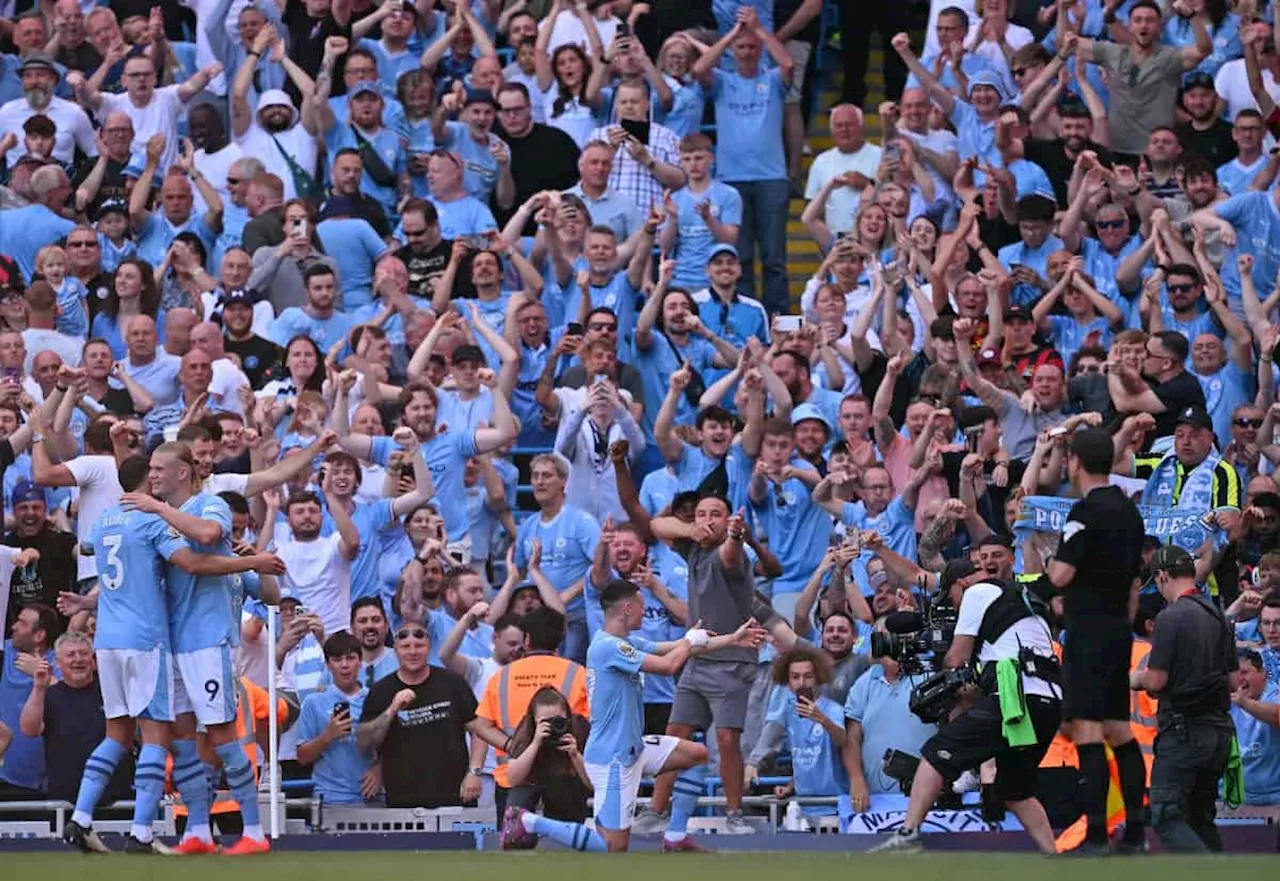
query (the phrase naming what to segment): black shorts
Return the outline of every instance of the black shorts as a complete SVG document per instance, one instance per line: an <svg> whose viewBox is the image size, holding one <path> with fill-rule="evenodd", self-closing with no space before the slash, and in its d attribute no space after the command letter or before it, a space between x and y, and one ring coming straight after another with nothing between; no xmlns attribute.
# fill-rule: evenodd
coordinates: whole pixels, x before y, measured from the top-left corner
<svg viewBox="0 0 1280 881"><path fill-rule="evenodd" d="M1074 627L1068 631L1063 654L1064 720L1105 721L1128 721L1130 713L1129 673L1133 635L1132 628L1128 621L1120 619L1113 621L1089 622Z"/></svg>
<svg viewBox="0 0 1280 881"><path fill-rule="evenodd" d="M1003 721L997 695L984 695L967 712L941 727L937 734L922 745L922 756L949 782L967 770L976 768L988 759L995 758L997 767L995 790L1008 803L1032 798L1036 792L1038 767L1060 726L1060 701L1028 693L1026 702L1037 739L1036 744L1015 749L1003 737Z"/></svg>

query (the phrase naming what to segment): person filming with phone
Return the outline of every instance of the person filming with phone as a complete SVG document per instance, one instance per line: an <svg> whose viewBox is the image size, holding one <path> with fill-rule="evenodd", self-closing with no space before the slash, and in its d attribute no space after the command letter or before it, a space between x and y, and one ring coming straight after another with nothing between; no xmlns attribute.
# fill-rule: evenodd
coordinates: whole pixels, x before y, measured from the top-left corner
<svg viewBox="0 0 1280 881"><path fill-rule="evenodd" d="M848 791L849 783L841 755L847 738L843 706L832 699L818 695L818 689L832 679L831 660L820 650L798 645L777 658L772 671L775 687L770 695L767 715L761 735L747 762L744 774L744 784L749 786L758 779L758 769L785 747L791 753L793 778L791 782L775 788L775 796L782 799L793 795L805 797L838 796ZM816 813L835 813L833 807L816 809Z"/></svg>
<svg viewBox="0 0 1280 881"><path fill-rule="evenodd" d="M350 633L343 631L330 636L323 645L325 661L333 681L326 689L307 695L302 705L298 728L297 758L301 764L310 766L315 793L326 804L360 804L376 798L381 790L381 771L357 747L353 720L360 717L367 689L360 685L359 676L362 666L361 642Z"/></svg>

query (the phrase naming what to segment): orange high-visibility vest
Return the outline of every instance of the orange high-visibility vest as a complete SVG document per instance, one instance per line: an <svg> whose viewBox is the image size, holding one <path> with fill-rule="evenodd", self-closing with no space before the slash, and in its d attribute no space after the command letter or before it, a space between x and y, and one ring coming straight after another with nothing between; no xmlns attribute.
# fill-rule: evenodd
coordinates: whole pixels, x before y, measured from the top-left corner
<svg viewBox="0 0 1280 881"><path fill-rule="evenodd" d="M535 693L545 686L552 686L564 695L573 714L589 718L585 668L575 662L553 655L539 654L521 658L505 666L488 681L476 714L494 723L510 738L522 720ZM506 789L509 785L506 766L507 754L495 748L498 763L494 774L495 782Z"/></svg>
<svg viewBox="0 0 1280 881"><path fill-rule="evenodd" d="M1130 727L1142 751L1146 770L1146 784L1150 786L1154 742L1157 731L1156 715L1158 701L1144 691L1131 691L1130 714ZM1107 832L1109 836L1125 822L1125 811L1118 770L1111 748L1106 746L1110 776L1107 798ZM1082 816L1059 836L1056 841L1057 851L1062 852L1073 848L1083 841L1087 834L1087 819ZM1131 651L1131 671L1143 670L1147 668L1151 646L1149 641L1135 638Z"/></svg>
<svg viewBox="0 0 1280 881"><path fill-rule="evenodd" d="M257 783L260 764L256 736L257 726L269 724L269 693L243 677L237 681L237 713L235 721L236 737L246 751ZM211 815L239 812L239 805L232 798L222 798L214 801L210 811ZM288 710L286 701L277 698L277 716L281 721L287 718ZM179 802L174 805L175 815L184 816L188 813L185 806ZM172 760L172 755L167 762L170 776L170 791L174 792L171 782ZM246 719L246 707L250 710Z"/></svg>
<svg viewBox="0 0 1280 881"><path fill-rule="evenodd" d="M1060 731L1054 738L1039 766L1041 768L1079 767L1078 754L1074 744ZM1061 663L1063 654L1063 649L1060 643L1054 641L1053 646L1055 654Z"/></svg>

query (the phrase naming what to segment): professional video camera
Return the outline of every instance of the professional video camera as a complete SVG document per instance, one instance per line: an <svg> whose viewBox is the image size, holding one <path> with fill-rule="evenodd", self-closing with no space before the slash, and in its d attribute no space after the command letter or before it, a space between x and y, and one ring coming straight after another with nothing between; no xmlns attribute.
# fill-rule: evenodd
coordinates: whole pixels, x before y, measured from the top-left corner
<svg viewBox="0 0 1280 881"><path fill-rule="evenodd" d="M937 672L953 638L957 620L957 610L945 601L930 602L926 594L922 612L894 612L885 617L887 633L875 632L871 634L870 652L873 658L890 657L899 663L902 675L912 676Z"/></svg>

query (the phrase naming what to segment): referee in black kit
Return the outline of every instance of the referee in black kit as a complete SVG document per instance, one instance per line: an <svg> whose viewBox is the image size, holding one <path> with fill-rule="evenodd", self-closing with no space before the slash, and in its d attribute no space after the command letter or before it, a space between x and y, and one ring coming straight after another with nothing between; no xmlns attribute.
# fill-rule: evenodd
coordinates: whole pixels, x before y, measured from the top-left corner
<svg viewBox="0 0 1280 881"><path fill-rule="evenodd" d="M1219 782L1233 753L1234 726L1230 711L1230 677L1238 668L1234 634L1220 611L1200 591L1195 581L1195 562L1186 550L1169 544L1157 550L1149 564L1154 582L1169 605L1157 616L1148 667L1129 674L1132 688L1145 690L1159 698L1158 725L1151 782L1152 822L1165 848L1171 852L1198 853L1222 851L1222 842L1214 821Z"/></svg>
<svg viewBox="0 0 1280 881"><path fill-rule="evenodd" d="M1109 484L1114 453L1112 439L1103 429L1089 428L1073 433L1068 446L1068 476L1081 497L1068 514L1057 553L1046 574L1056 589L1064 591L1065 632L1063 666L1063 719L1070 725L1070 738L1077 747L1081 780L1078 799L1087 821L1087 836L1074 853L1102 855L1108 852L1106 800L1110 777L1104 742L1111 747L1116 759L1126 811L1124 838L1119 850L1134 851L1143 848L1146 770L1143 756L1130 728L1129 672L1133 634L1132 625L1142 564L1144 523L1134 503L1120 489Z"/></svg>

